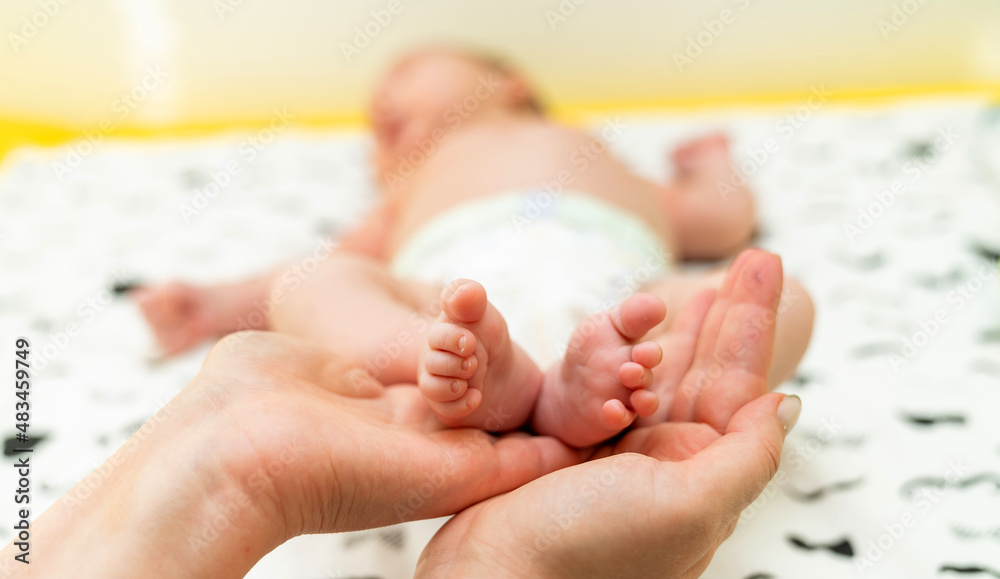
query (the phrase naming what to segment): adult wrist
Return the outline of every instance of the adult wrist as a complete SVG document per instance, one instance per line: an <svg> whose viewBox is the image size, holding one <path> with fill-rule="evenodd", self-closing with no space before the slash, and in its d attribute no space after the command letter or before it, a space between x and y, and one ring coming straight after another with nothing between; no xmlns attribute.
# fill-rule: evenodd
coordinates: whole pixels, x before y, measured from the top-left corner
<svg viewBox="0 0 1000 579"><path fill-rule="evenodd" d="M242 485L229 474L219 457L223 455L202 437L212 425L185 414L174 400L130 438L114 455L76 485L32 524L30 565L14 563L23 576L126 577L144 576L173 577L243 577L260 558L284 540L284 528L261 506L241 500ZM2 551L0 570L9 571L16 551L11 544Z"/></svg>

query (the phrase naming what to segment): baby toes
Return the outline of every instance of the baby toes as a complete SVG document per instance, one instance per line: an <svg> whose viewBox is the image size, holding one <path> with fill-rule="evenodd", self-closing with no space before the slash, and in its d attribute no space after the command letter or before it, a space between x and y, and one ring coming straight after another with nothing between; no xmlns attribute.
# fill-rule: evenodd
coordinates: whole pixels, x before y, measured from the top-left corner
<svg viewBox="0 0 1000 579"><path fill-rule="evenodd" d="M633 346L631 355L632 361L624 363L619 370L619 378L624 386L630 389L648 388L652 386L653 376L652 368L658 365L662 358L662 348L656 342L648 341Z"/></svg>
<svg viewBox="0 0 1000 579"><path fill-rule="evenodd" d="M478 366L478 359L474 356L462 357L462 356L439 350L433 350L426 352L424 358L424 369L430 374L447 378L457 378L466 380L472 377Z"/></svg>

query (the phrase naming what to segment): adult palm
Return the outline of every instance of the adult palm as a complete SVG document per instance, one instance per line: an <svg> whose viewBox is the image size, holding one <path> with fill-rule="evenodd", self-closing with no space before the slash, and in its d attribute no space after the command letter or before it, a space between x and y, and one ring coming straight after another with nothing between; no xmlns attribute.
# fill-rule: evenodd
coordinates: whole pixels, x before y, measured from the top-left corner
<svg viewBox="0 0 1000 579"><path fill-rule="evenodd" d="M798 399L783 404L784 395L765 394L774 338L774 314L782 283L780 259L761 251L747 251L734 262L718 295L702 294L682 313L664 344L668 358L661 367L661 387L669 388L670 402L665 410L671 421L634 429L616 443L596 450L592 461L552 473L506 494L465 509L445 525L425 549L418 570L418 577L698 577L735 526L740 513L764 488L776 471L785 429L797 416Z"/></svg>

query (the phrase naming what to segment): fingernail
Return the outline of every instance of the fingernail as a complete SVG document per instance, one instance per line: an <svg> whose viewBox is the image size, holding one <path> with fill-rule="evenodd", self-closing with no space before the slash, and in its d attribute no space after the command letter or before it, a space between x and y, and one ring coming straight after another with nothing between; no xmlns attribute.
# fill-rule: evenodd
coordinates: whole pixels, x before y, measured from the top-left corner
<svg viewBox="0 0 1000 579"><path fill-rule="evenodd" d="M780 422L783 426L786 434L795 426L800 414L802 406L801 400L798 395L788 395L782 399L777 408L777 416Z"/></svg>
<svg viewBox="0 0 1000 579"><path fill-rule="evenodd" d="M458 343L458 347L460 351L464 353L466 345L466 338L464 335L459 338Z"/></svg>

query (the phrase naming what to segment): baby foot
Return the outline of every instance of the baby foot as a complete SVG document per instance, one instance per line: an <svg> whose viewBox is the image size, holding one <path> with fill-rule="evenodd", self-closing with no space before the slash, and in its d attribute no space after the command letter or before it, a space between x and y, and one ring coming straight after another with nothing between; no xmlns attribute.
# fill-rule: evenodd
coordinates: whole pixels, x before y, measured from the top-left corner
<svg viewBox="0 0 1000 579"><path fill-rule="evenodd" d="M432 410L445 425L475 427L490 431L510 430L521 426L528 419L542 382L542 372L526 353L510 339L505 321L493 305L489 303L483 286L474 281L460 280L445 290L443 312L428 330L428 347L420 358L417 384Z"/></svg>
<svg viewBox="0 0 1000 579"><path fill-rule="evenodd" d="M554 435L568 444L579 447L589 446L616 435L630 424L638 416L649 416L658 409L658 396L647 389L652 385L652 369L661 361L662 351L656 341L634 343L665 318L666 308L661 300L649 294L638 294L629 298L612 311L592 315L575 329L564 359L549 370L537 403L533 420L534 429L541 434Z"/></svg>
<svg viewBox="0 0 1000 579"><path fill-rule="evenodd" d="M715 134L688 142L680 146L673 152L672 157L676 170L678 181L710 179L712 180L723 179L727 180L732 170L728 139L725 135Z"/></svg>

